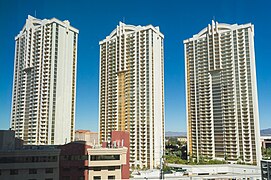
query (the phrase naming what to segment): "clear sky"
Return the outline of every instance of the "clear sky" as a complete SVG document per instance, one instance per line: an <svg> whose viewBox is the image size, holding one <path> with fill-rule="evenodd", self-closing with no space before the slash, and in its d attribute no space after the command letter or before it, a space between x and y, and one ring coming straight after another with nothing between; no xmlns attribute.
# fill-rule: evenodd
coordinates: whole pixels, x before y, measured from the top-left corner
<svg viewBox="0 0 271 180"><path fill-rule="evenodd" d="M76 116L76 129L88 129L94 131L98 131L98 97L99 41L105 38L118 25L119 21L125 21L126 24L139 25L146 25L151 24L155 26L160 26L160 30L165 36L164 44L165 50L165 93L166 131L186 131L185 96L184 53L182 41L197 33L208 25L214 19L219 22L231 24L235 23L242 24L252 22L255 26L255 45L258 89L260 120L261 129L271 127L271 77L270 73L271 67L271 38L270 34L271 30L271 1L253 0L228 0L224 1L220 0L209 1L177 0L106 0L65 0L61 1L53 0L1 0L0 3L0 44L0 129L9 129L10 117L13 73L15 37L23 27L28 14L36 17L40 19L49 19L55 17L61 20L69 20L71 25L79 29L77 83Z"/></svg>

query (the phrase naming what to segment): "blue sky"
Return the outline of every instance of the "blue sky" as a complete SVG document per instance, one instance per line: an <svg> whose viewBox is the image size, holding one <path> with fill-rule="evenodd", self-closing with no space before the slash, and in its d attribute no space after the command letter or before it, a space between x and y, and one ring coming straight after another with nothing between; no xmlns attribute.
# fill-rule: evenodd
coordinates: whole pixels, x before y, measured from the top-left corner
<svg viewBox="0 0 271 180"><path fill-rule="evenodd" d="M260 120L261 129L271 127L271 80L270 71L271 60L270 56L271 48L270 38L271 20L271 1L261 1L263 0L252 1L246 0L208 1L152 0L138 0L134 1L120 0L99 0L95 1L79 0L67 1L45 0L0 0L0 20L1 24L0 33L1 34L0 59L0 129L5 129L9 128L12 88L15 37L23 27L28 14L33 15L40 19L56 17L61 20L69 20L73 26L79 29L77 81L76 120L76 129L88 129L94 131L98 131L98 95L99 41L105 38L118 25L119 21L125 20L125 24L142 25L146 25L151 24L155 26L160 26L160 30L165 36L164 47L165 45L165 95L166 131L186 131L185 98L184 50L182 41L197 33L209 24L213 18L219 22L228 23L230 24L235 23L242 24L252 22L255 26L255 45L258 89Z"/></svg>

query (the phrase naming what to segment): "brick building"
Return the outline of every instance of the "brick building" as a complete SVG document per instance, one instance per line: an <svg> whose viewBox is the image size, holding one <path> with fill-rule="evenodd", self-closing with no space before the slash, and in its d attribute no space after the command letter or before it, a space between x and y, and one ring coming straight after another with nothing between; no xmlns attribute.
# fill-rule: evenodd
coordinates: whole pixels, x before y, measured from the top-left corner
<svg viewBox="0 0 271 180"><path fill-rule="evenodd" d="M88 145L87 146L85 141L77 141L67 144L63 145L59 147L61 149L60 158L60 165L59 172L60 180L87 180L88 178L88 160L87 149L92 147Z"/></svg>

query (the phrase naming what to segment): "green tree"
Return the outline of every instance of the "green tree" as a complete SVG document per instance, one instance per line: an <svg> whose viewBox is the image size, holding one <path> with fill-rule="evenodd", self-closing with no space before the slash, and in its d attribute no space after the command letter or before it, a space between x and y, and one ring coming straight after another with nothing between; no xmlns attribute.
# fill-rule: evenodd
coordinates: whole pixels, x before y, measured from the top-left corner
<svg viewBox="0 0 271 180"><path fill-rule="evenodd" d="M270 147L268 148L262 148L262 151L263 159L271 159L271 148Z"/></svg>

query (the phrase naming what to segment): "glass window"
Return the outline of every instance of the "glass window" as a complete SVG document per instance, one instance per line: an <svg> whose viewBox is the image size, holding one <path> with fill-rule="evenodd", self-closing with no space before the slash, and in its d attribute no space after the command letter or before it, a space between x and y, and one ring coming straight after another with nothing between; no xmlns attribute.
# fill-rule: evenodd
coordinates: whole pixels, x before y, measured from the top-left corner
<svg viewBox="0 0 271 180"><path fill-rule="evenodd" d="M63 168L63 171L70 171L70 168Z"/></svg>
<svg viewBox="0 0 271 180"><path fill-rule="evenodd" d="M37 174L37 169L29 169L29 174Z"/></svg>
<svg viewBox="0 0 271 180"><path fill-rule="evenodd" d="M101 167L93 167L93 170L96 171L101 171Z"/></svg>
<svg viewBox="0 0 271 180"><path fill-rule="evenodd" d="M108 179L110 180L111 179L115 179L115 176L108 176Z"/></svg>
<svg viewBox="0 0 271 180"><path fill-rule="evenodd" d="M115 171L115 166L109 166L108 169L108 171Z"/></svg>
<svg viewBox="0 0 271 180"><path fill-rule="evenodd" d="M18 175L18 169L11 169L10 171L10 175Z"/></svg>
<svg viewBox="0 0 271 180"><path fill-rule="evenodd" d="M91 155L91 161L97 161L112 160L120 160L120 155Z"/></svg>
<svg viewBox="0 0 271 180"><path fill-rule="evenodd" d="M51 173L53 173L53 168L46 168L45 171L46 174Z"/></svg>
<svg viewBox="0 0 271 180"><path fill-rule="evenodd" d="M101 176L94 176L93 179L96 180L101 180Z"/></svg>

